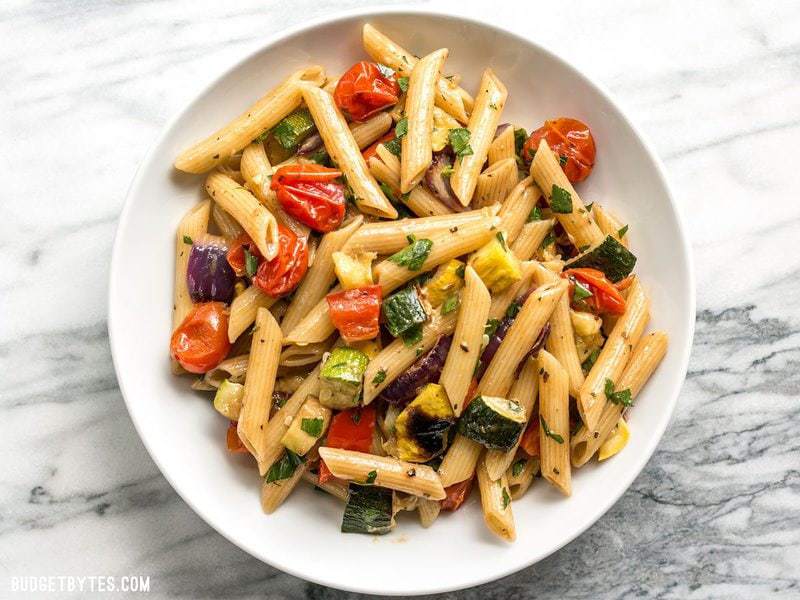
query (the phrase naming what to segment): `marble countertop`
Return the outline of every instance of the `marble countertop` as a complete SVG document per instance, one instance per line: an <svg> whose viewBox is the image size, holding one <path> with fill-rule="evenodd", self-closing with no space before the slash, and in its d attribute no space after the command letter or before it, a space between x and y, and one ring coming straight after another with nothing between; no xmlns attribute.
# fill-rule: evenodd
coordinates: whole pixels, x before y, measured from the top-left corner
<svg viewBox="0 0 800 600"><path fill-rule="evenodd" d="M694 351L676 415L653 458L623 498L584 535L537 565L502 580L447 597L480 598L735 598L800 597L800 249L800 211L796 176L800 122L800 4L793 1L607 2L511 3L451 3L454 12L471 14L539 40L606 85L663 156L677 196L686 210L697 270L698 312ZM7 597L13 575L150 574L153 597L344 598L351 595L299 580L260 563L212 531L171 489L143 448L128 416L113 373L106 331L106 291L112 238L127 188L137 166L162 126L207 80L270 34L306 18L361 4L352 0L289 0L224 3L205 1L92 2L11 0L0 7L0 51L3 188L0 206L0 370L5 378L0 397L0 595Z"/></svg>

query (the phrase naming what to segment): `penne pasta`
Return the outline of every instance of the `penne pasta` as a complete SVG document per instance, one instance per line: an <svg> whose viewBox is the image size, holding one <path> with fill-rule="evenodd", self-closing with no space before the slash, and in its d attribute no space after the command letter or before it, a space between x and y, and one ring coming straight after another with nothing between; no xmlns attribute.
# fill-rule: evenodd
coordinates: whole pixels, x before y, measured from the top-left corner
<svg viewBox="0 0 800 600"><path fill-rule="evenodd" d="M267 308L258 308L256 320L256 328L253 335L242 401L242 410L238 421L237 432L242 442L259 464L259 470L262 476L266 473L267 467L262 463L265 447L265 427L268 423L281 346L281 333L277 322Z"/></svg>
<svg viewBox="0 0 800 600"><path fill-rule="evenodd" d="M425 528L430 527L437 518L441 510L441 504L439 501L431 500L424 498L419 498L417 505L417 509L421 525Z"/></svg>
<svg viewBox="0 0 800 600"><path fill-rule="evenodd" d="M235 297L231 305L228 326L228 338L231 343L235 342L238 337L255 321L257 312L259 308L270 308L276 303L276 299L267 295L254 285L250 285L244 292Z"/></svg>
<svg viewBox="0 0 800 600"><path fill-rule="evenodd" d="M372 157L369 161L369 168L374 177L380 182L391 189L393 194L398 198L417 216L424 217L452 214L452 210L439 200L423 186L417 186L407 194L400 194L400 175L401 165L399 160L381 144L377 149L377 157Z"/></svg>
<svg viewBox="0 0 800 600"><path fill-rule="evenodd" d="M494 139L490 145L487 155L489 165L508 159L514 159L516 164L516 155L514 131L513 125L509 125L500 133L495 135Z"/></svg>
<svg viewBox="0 0 800 600"><path fill-rule="evenodd" d="M230 240L236 239L243 231L240 225L225 211L216 203L213 203L211 211L212 218L217 228L224 237Z"/></svg>
<svg viewBox="0 0 800 600"><path fill-rule="evenodd" d="M461 414L466 398L467 391L470 385L477 360L480 356L483 333L491 302L489 291L471 266L465 268L465 286L461 296L461 303L458 313L458 317L453 338L439 381L444 388L456 416Z"/></svg>
<svg viewBox="0 0 800 600"><path fill-rule="evenodd" d="M206 192L227 212L237 221L248 234L256 245L264 258L269 261L276 256L278 251L278 233L277 222L271 212L267 209L245 188L227 176L217 173L210 173L207 178L205 184Z"/></svg>
<svg viewBox="0 0 800 600"><path fill-rule="evenodd" d="M434 122L433 112L436 84L439 78L441 69L449 51L444 47L420 59L413 68L410 75L406 97L405 112L407 123L407 134L401 138L402 151L401 156L401 193L409 193L420 181L432 162L432 134Z"/></svg>
<svg viewBox="0 0 800 600"><path fill-rule="evenodd" d="M533 277L534 269L537 263L534 261L523 261L520 265L521 279L514 283L501 293L493 295L489 312L489 319L501 320L505 315L508 308L515 299L530 288Z"/></svg>
<svg viewBox="0 0 800 600"><path fill-rule="evenodd" d="M235 383L242 383L245 379L249 357L249 353L229 358L223 361L213 369L206 372L203 378L204 382L213 389L218 388L225 379Z"/></svg>
<svg viewBox="0 0 800 600"><path fill-rule="evenodd" d="M530 169L530 174L552 207L551 199L554 189L561 188L561 196L568 196L569 200L568 206L560 207L564 212L553 212L555 216L579 249L602 242L604 238L602 233L572 185L567 178L554 154L543 138L534 156Z"/></svg>
<svg viewBox="0 0 800 600"><path fill-rule="evenodd" d="M655 331L641 338L632 353L627 366L616 384L616 390L630 390L631 400L635 399L665 355L668 343L668 337L665 331ZM571 460L573 466L580 467L590 460L609 436L621 417L625 406L621 403L606 402L597 423L593 429L586 428L585 424L580 427L571 440Z"/></svg>
<svg viewBox="0 0 800 600"><path fill-rule="evenodd" d="M456 434L453 439L438 469L443 486L447 487L471 478L475 474L475 469L483 447L478 443L460 434Z"/></svg>
<svg viewBox="0 0 800 600"><path fill-rule="evenodd" d="M509 398L521 406L530 421L532 412L538 393L538 363L534 357L529 356L526 360L509 393ZM509 451L487 449L484 459L489 477L493 480L497 480L508 470L516 455L520 440L519 439Z"/></svg>
<svg viewBox="0 0 800 600"><path fill-rule="evenodd" d="M490 531L502 539L509 541L514 541L516 537L512 508L512 501L507 479L504 473L498 480L493 480L489 477L484 460L480 459L477 466L477 476L483 513L485 522Z"/></svg>
<svg viewBox="0 0 800 600"><path fill-rule="evenodd" d="M562 493L567 496L571 495L571 480L569 426L569 395L567 374L555 357L545 350L539 353L539 424L540 456L542 477L551 483Z"/></svg>
<svg viewBox="0 0 800 600"><path fill-rule="evenodd" d="M484 395L506 397L513 381L517 366L530 350L545 324L549 319L558 301L568 288L565 280L556 284L549 284L539 287L530 294L523 305L478 384L478 392Z"/></svg>
<svg viewBox="0 0 800 600"><path fill-rule="evenodd" d="M361 149L368 147L382 137L393 125L393 121L390 115L385 112L381 112L362 122L353 122L349 126L357 146Z"/></svg>
<svg viewBox="0 0 800 600"><path fill-rule="evenodd" d="M265 479L262 483L261 494L261 501L262 509L265 514L272 514L288 496L292 492L307 470L307 464L304 462L295 467L294 472L287 478L269 482Z"/></svg>
<svg viewBox="0 0 800 600"><path fill-rule="evenodd" d="M319 455L334 476L345 480L371 484L434 500L444 499L446 493L436 472L428 466L399 460L395 458L327 447L319 447Z"/></svg>
<svg viewBox="0 0 800 600"><path fill-rule="evenodd" d="M512 500L519 500L527 491L533 483L540 468L540 461L538 456L529 457L524 453L518 453L507 471L506 475Z"/></svg>
<svg viewBox="0 0 800 600"><path fill-rule="evenodd" d="M650 303L639 281L636 277L628 290L625 312L616 322L597 359L586 377L577 397L577 405L583 422L587 428L593 430L596 426L606 401L605 392L606 379L616 383L625 368L634 346L638 343L649 320L649 309Z"/></svg>
<svg viewBox="0 0 800 600"><path fill-rule="evenodd" d="M467 206L472 199L480 171L487 158L488 149L493 139L507 96L507 90L491 69L487 68L483 74L473 110L468 124L469 136L469 145L472 151L470 154L464 154L457 159L450 180L450 184L455 195L463 206Z"/></svg>
<svg viewBox="0 0 800 600"><path fill-rule="evenodd" d="M345 176L354 194L356 206L364 213L392 219L398 218L397 212L383 193L370 172L350 129L330 94L319 88L309 85L301 85L302 94L325 145L326 150Z"/></svg>
<svg viewBox="0 0 800 600"><path fill-rule="evenodd" d="M349 493L348 484L338 479L334 478L324 483L320 483L318 474L313 473L306 469L302 473L302 479L319 489L324 491L342 501L347 501Z"/></svg>
<svg viewBox="0 0 800 600"><path fill-rule="evenodd" d="M626 247L629 245L627 235L627 226L623 225L618 219L598 203L593 203L591 209L591 214L604 236L610 236L618 240Z"/></svg>
<svg viewBox="0 0 800 600"><path fill-rule="evenodd" d="M172 328L173 332L182 323L192 308L192 301L190 297L187 282L187 268L192 246L191 240L198 238L207 232L211 206L211 200L204 200L189 210L179 223L176 234L176 248L175 271L173 299L173 321ZM173 366L178 365L173 360Z"/></svg>
<svg viewBox="0 0 800 600"><path fill-rule="evenodd" d="M175 168L185 172L197 174L206 172L225 162L234 154L240 151L262 133L270 129L299 106L302 101L298 83L320 86L325 82L324 68L317 66L311 66L294 72L290 76L232 121L219 130L182 152L175 161Z"/></svg>
<svg viewBox="0 0 800 600"><path fill-rule="evenodd" d="M551 219L532 221L524 224L518 235L510 247L512 251L518 259L525 261L531 259L540 248L543 241L553 228L555 221Z"/></svg>
<svg viewBox="0 0 800 600"><path fill-rule="evenodd" d="M304 345L290 345L284 348L280 355L279 364L282 367L296 367L315 364L322 360L325 353L329 351L334 342L332 337L322 342Z"/></svg>
<svg viewBox="0 0 800 600"><path fill-rule="evenodd" d="M501 229L507 232L508 241L513 244L527 220L541 195L539 188L528 177L521 182L513 189L502 206L499 213Z"/></svg>
<svg viewBox="0 0 800 600"><path fill-rule="evenodd" d="M478 176L474 196L473 206L480 207L503 202L518 182L518 172L516 159L511 158L493 163Z"/></svg>

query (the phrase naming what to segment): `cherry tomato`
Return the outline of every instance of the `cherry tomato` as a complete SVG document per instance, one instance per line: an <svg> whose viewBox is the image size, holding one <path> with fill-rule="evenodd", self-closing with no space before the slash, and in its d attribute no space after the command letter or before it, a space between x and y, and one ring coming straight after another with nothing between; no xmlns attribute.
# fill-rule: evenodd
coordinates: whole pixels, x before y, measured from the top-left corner
<svg viewBox="0 0 800 600"><path fill-rule="evenodd" d="M538 418L531 418L527 427L520 440L520 448L530 456L539 456L540 452L539 422Z"/></svg>
<svg viewBox="0 0 800 600"><path fill-rule="evenodd" d="M243 277L246 273L246 268L245 249L257 258L260 263L263 257L250 237L247 233L242 233L232 242L227 254L227 261L238 277Z"/></svg>
<svg viewBox="0 0 800 600"><path fill-rule="evenodd" d="M342 337L348 342L375 338L379 332L379 320L382 291L380 285L373 285L329 294L326 297L329 309L330 318Z"/></svg>
<svg viewBox="0 0 800 600"><path fill-rule="evenodd" d="M187 371L194 373L204 373L215 367L226 357L231 345L228 338L228 311L225 304L221 302L207 302L201 304L197 304L173 333L170 345L171 356Z"/></svg>
<svg viewBox="0 0 800 600"><path fill-rule="evenodd" d="M226 437L226 442L227 450L232 453L247 453L249 452L239 437L237 429L238 425L236 421L231 421L227 430Z"/></svg>
<svg viewBox="0 0 800 600"><path fill-rule="evenodd" d="M441 509L444 510L455 511L460 507L469 495L472 487L473 479L472 477L464 481L452 485L445 488L446 496L441 502Z"/></svg>
<svg viewBox="0 0 800 600"><path fill-rule="evenodd" d="M617 315L623 314L625 310L625 300L616 286L605 277L604 273L596 269L586 268L577 268L564 271L561 276L570 280L570 288L571 302L578 310L585 306L598 315L606 313ZM579 282L588 289L592 296L575 299L575 281Z"/></svg>
<svg viewBox="0 0 800 600"><path fill-rule="evenodd" d="M308 250L306 238L297 236L289 229L279 224L279 247L277 256L269 261L261 260L252 283L271 297L279 297L290 293L299 283L304 276L308 268Z"/></svg>
<svg viewBox="0 0 800 600"><path fill-rule="evenodd" d="M400 89L394 75L388 77L383 74L375 63L363 61L352 66L346 73L341 76L334 92L334 99L337 106L353 120L362 121L382 110L397 103L399 99Z"/></svg>
<svg viewBox="0 0 800 600"><path fill-rule="evenodd" d="M332 180L342 175L341 171L316 164L304 164L280 167L272 177L271 188L277 191L277 198L284 210L300 222L316 231L325 233L337 229L344 219L346 203L343 185Z"/></svg>
<svg viewBox="0 0 800 600"><path fill-rule="evenodd" d="M367 161L371 158L377 155L377 147L381 144L388 142L394 139L396 135L393 129L392 129L377 141L370 146L361 153L365 161Z"/></svg>
<svg viewBox="0 0 800 600"><path fill-rule="evenodd" d="M591 172L595 161L596 150L594 140L589 127L582 122L576 119L562 117L554 120L545 121L544 125L533 132L523 146L521 154L523 159L529 164L541 140L545 139L552 150L560 159L562 168L569 181L573 183L579 182L587 178Z"/></svg>
<svg viewBox="0 0 800 600"><path fill-rule="evenodd" d="M333 417L326 438L325 446L333 448L369 453L371 450L374 437L376 418L376 410L373 404L365 407L358 407L340 412ZM319 483L323 484L334 477L323 461L319 462Z"/></svg>

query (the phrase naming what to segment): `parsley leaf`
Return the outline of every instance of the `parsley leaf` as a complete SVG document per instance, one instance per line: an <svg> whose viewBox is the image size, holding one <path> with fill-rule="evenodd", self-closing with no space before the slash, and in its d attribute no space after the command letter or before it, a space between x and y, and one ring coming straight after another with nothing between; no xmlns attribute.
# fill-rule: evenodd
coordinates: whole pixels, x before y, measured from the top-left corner
<svg viewBox="0 0 800 600"><path fill-rule="evenodd" d="M407 117L404 117L398 121L395 127L395 131L396 139L399 139L406 135L408 131L408 121Z"/></svg>
<svg viewBox="0 0 800 600"><path fill-rule="evenodd" d="M244 248L245 266L246 273L250 278L254 277L257 271L259 264L258 257L253 254L246 248Z"/></svg>
<svg viewBox="0 0 800 600"><path fill-rule="evenodd" d="M266 475L266 483L270 483L290 478L293 474L298 466L304 462L304 459L287 448L283 457L277 462L272 465Z"/></svg>
<svg viewBox="0 0 800 600"><path fill-rule="evenodd" d="M562 167L566 165L568 161L568 157L565 155L560 155L559 158L559 163Z"/></svg>
<svg viewBox="0 0 800 600"><path fill-rule="evenodd" d="M511 502L511 498L506 488L504 487L503 486L502 493L503 505L503 509L506 509L510 503Z"/></svg>
<svg viewBox="0 0 800 600"><path fill-rule="evenodd" d="M610 379L606 379L604 391L608 401L614 404L619 404L628 407L633 405L632 396L630 389L615 391L614 384Z"/></svg>
<svg viewBox="0 0 800 600"><path fill-rule="evenodd" d="M573 299L579 301L592 296L593 295L589 288L588 288L583 284L575 280L575 283L573 295Z"/></svg>
<svg viewBox="0 0 800 600"><path fill-rule="evenodd" d="M454 128L449 131L449 142L456 156L461 157L474 154L469 142L471 133L467 128Z"/></svg>
<svg viewBox="0 0 800 600"><path fill-rule="evenodd" d="M375 375L372 380L373 385L377 386L381 383L386 380L387 373L384 369L380 369Z"/></svg>
<svg viewBox="0 0 800 600"><path fill-rule="evenodd" d="M396 72L389 67L381 63L377 63L377 67L381 74L386 78L392 78Z"/></svg>
<svg viewBox="0 0 800 600"><path fill-rule="evenodd" d="M540 417L540 422L543 430L546 436L549 437L555 441L560 444L564 443L563 437L558 434L554 433L549 427L546 422L543 416L540 414L539 419Z"/></svg>
<svg viewBox="0 0 800 600"><path fill-rule="evenodd" d="M542 242L540 246L541 250L549 246L555 242L556 241L556 237L555 233L551 231L545 238Z"/></svg>
<svg viewBox="0 0 800 600"><path fill-rule="evenodd" d="M315 152L308 157L312 162L326 166L330 166L330 158L326 150L320 149Z"/></svg>
<svg viewBox="0 0 800 600"><path fill-rule="evenodd" d="M484 335L491 337L495 332L500 323L499 319L489 319L486 323L484 329Z"/></svg>
<svg viewBox="0 0 800 600"><path fill-rule="evenodd" d="M395 138L383 144L387 150L388 150L393 154L398 157L401 155L402 149L401 143L399 138L395 136Z"/></svg>
<svg viewBox="0 0 800 600"><path fill-rule="evenodd" d="M586 205L585 206L586 211L589 212L591 211L594 203L593 202Z"/></svg>
<svg viewBox="0 0 800 600"><path fill-rule="evenodd" d="M374 483L377 477L377 471L375 470L371 470L367 475L365 482L366 484L370 485Z"/></svg>
<svg viewBox="0 0 800 600"><path fill-rule="evenodd" d="M502 232L498 231L495 235L504 251L507 251L508 249L506 245L505 239Z"/></svg>
<svg viewBox="0 0 800 600"><path fill-rule="evenodd" d="M183 235L183 237L182 239L184 244L189 244L189 245L193 244L193 241L191 237L187 235Z"/></svg>
<svg viewBox="0 0 800 600"><path fill-rule="evenodd" d="M528 136L527 131L523 128L516 128L514 132L515 154L520 155L524 144Z"/></svg>
<svg viewBox="0 0 800 600"><path fill-rule="evenodd" d="M431 250L433 245L432 241L428 239L414 240L410 245L389 257L388 259L398 265L407 267L411 271L417 271L421 269Z"/></svg>
<svg viewBox="0 0 800 600"><path fill-rule="evenodd" d="M627 224L626 225L619 229L617 233L619 238L623 238L627 232L629 227Z"/></svg>
<svg viewBox="0 0 800 600"><path fill-rule="evenodd" d="M534 206L526 219L526 223L530 223L530 222L542 220L541 210L538 206Z"/></svg>
<svg viewBox="0 0 800 600"><path fill-rule="evenodd" d="M513 300L506 310L506 317L512 318L516 317L520 310L522 305L516 300Z"/></svg>
<svg viewBox="0 0 800 600"><path fill-rule="evenodd" d="M397 82L399 87L402 92L407 92L409 84L409 78L407 77L398 77Z"/></svg>
<svg viewBox="0 0 800 600"><path fill-rule="evenodd" d="M442 177L450 177L454 171L454 168L450 165L446 165L440 172Z"/></svg>
<svg viewBox="0 0 800 600"><path fill-rule="evenodd" d="M512 475L516 477L521 474L527 462L527 459L519 459L513 464L512 469Z"/></svg>
<svg viewBox="0 0 800 600"><path fill-rule="evenodd" d="M461 264L455 271L455 273L459 278L464 279L465 275L465 271L466 265Z"/></svg>
<svg viewBox="0 0 800 600"><path fill-rule="evenodd" d="M449 297L443 302L441 309L441 314L446 315L456 310L459 304L459 297L457 294Z"/></svg>
<svg viewBox="0 0 800 600"><path fill-rule="evenodd" d="M323 418L302 418L300 427L302 431L313 437L318 438L322 434L323 424Z"/></svg>
<svg viewBox="0 0 800 600"><path fill-rule="evenodd" d="M554 213L565 214L571 213L573 209L573 205L571 195L568 191L553 183L551 194L550 205Z"/></svg>
<svg viewBox="0 0 800 600"><path fill-rule="evenodd" d="M405 346L409 347L414 345L418 343L422 340L422 323L418 323L413 326L407 329L400 334L400 336L403 340Z"/></svg>
<svg viewBox="0 0 800 600"><path fill-rule="evenodd" d="M591 353L584 361L581 366L583 370L587 371L587 372L591 370L600 354L600 348L595 348Z"/></svg>

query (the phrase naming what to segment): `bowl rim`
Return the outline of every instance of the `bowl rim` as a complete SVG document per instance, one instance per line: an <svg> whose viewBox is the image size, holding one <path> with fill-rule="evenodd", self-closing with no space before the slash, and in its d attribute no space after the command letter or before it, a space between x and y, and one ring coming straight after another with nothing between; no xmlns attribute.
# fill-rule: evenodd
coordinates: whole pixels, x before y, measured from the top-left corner
<svg viewBox="0 0 800 600"><path fill-rule="evenodd" d="M357 8L337 11L308 20L271 35L208 80L166 121L139 163L127 192L115 232L109 274L107 327L112 360L117 381L128 412L138 435L149 455L171 487L202 520L223 537L245 552L272 567L306 581L350 592L395 596L444 593L468 588L499 580L528 567L553 554L581 535L598 521L621 498L648 463L673 417L682 385L685 380L694 338L696 314L696 284L694 258L689 240L683 208L676 201L669 183L663 163L649 140L631 120L620 104L601 83L596 82L568 61L542 43L476 17L454 14L437 7L426 6L410 8L403 6ZM278 44L319 27L357 18L371 18L397 15L439 18L464 22L512 37L518 43L530 45L581 80L611 105L630 128L655 167L657 177L665 192L675 217L680 244L686 261L686 304L689 308L684 323L688 342L684 348L670 349L681 353L678 372L680 384L667 400L667 416L649 438L645 451L640 455L637 463L622 480L624 484L602 504L586 524L547 552L493 573L475 576L466 573L464 580L455 586L438 586L428 583L405 590L377 590L359 586L356 579L353 583L333 581L315 577L313 572L302 572L283 561L280 554L265 556L261 551L230 536L216 517L200 510L189 495L184 493L165 469L144 433L127 394L125 381L117 358L119 339L114 332L118 327L113 308L117 288L122 284L118 265L122 242L122 233L126 228L133 205L132 198L144 175L143 166L148 164L175 125L193 106L198 99L206 94L224 78L258 54L269 50Z"/></svg>

